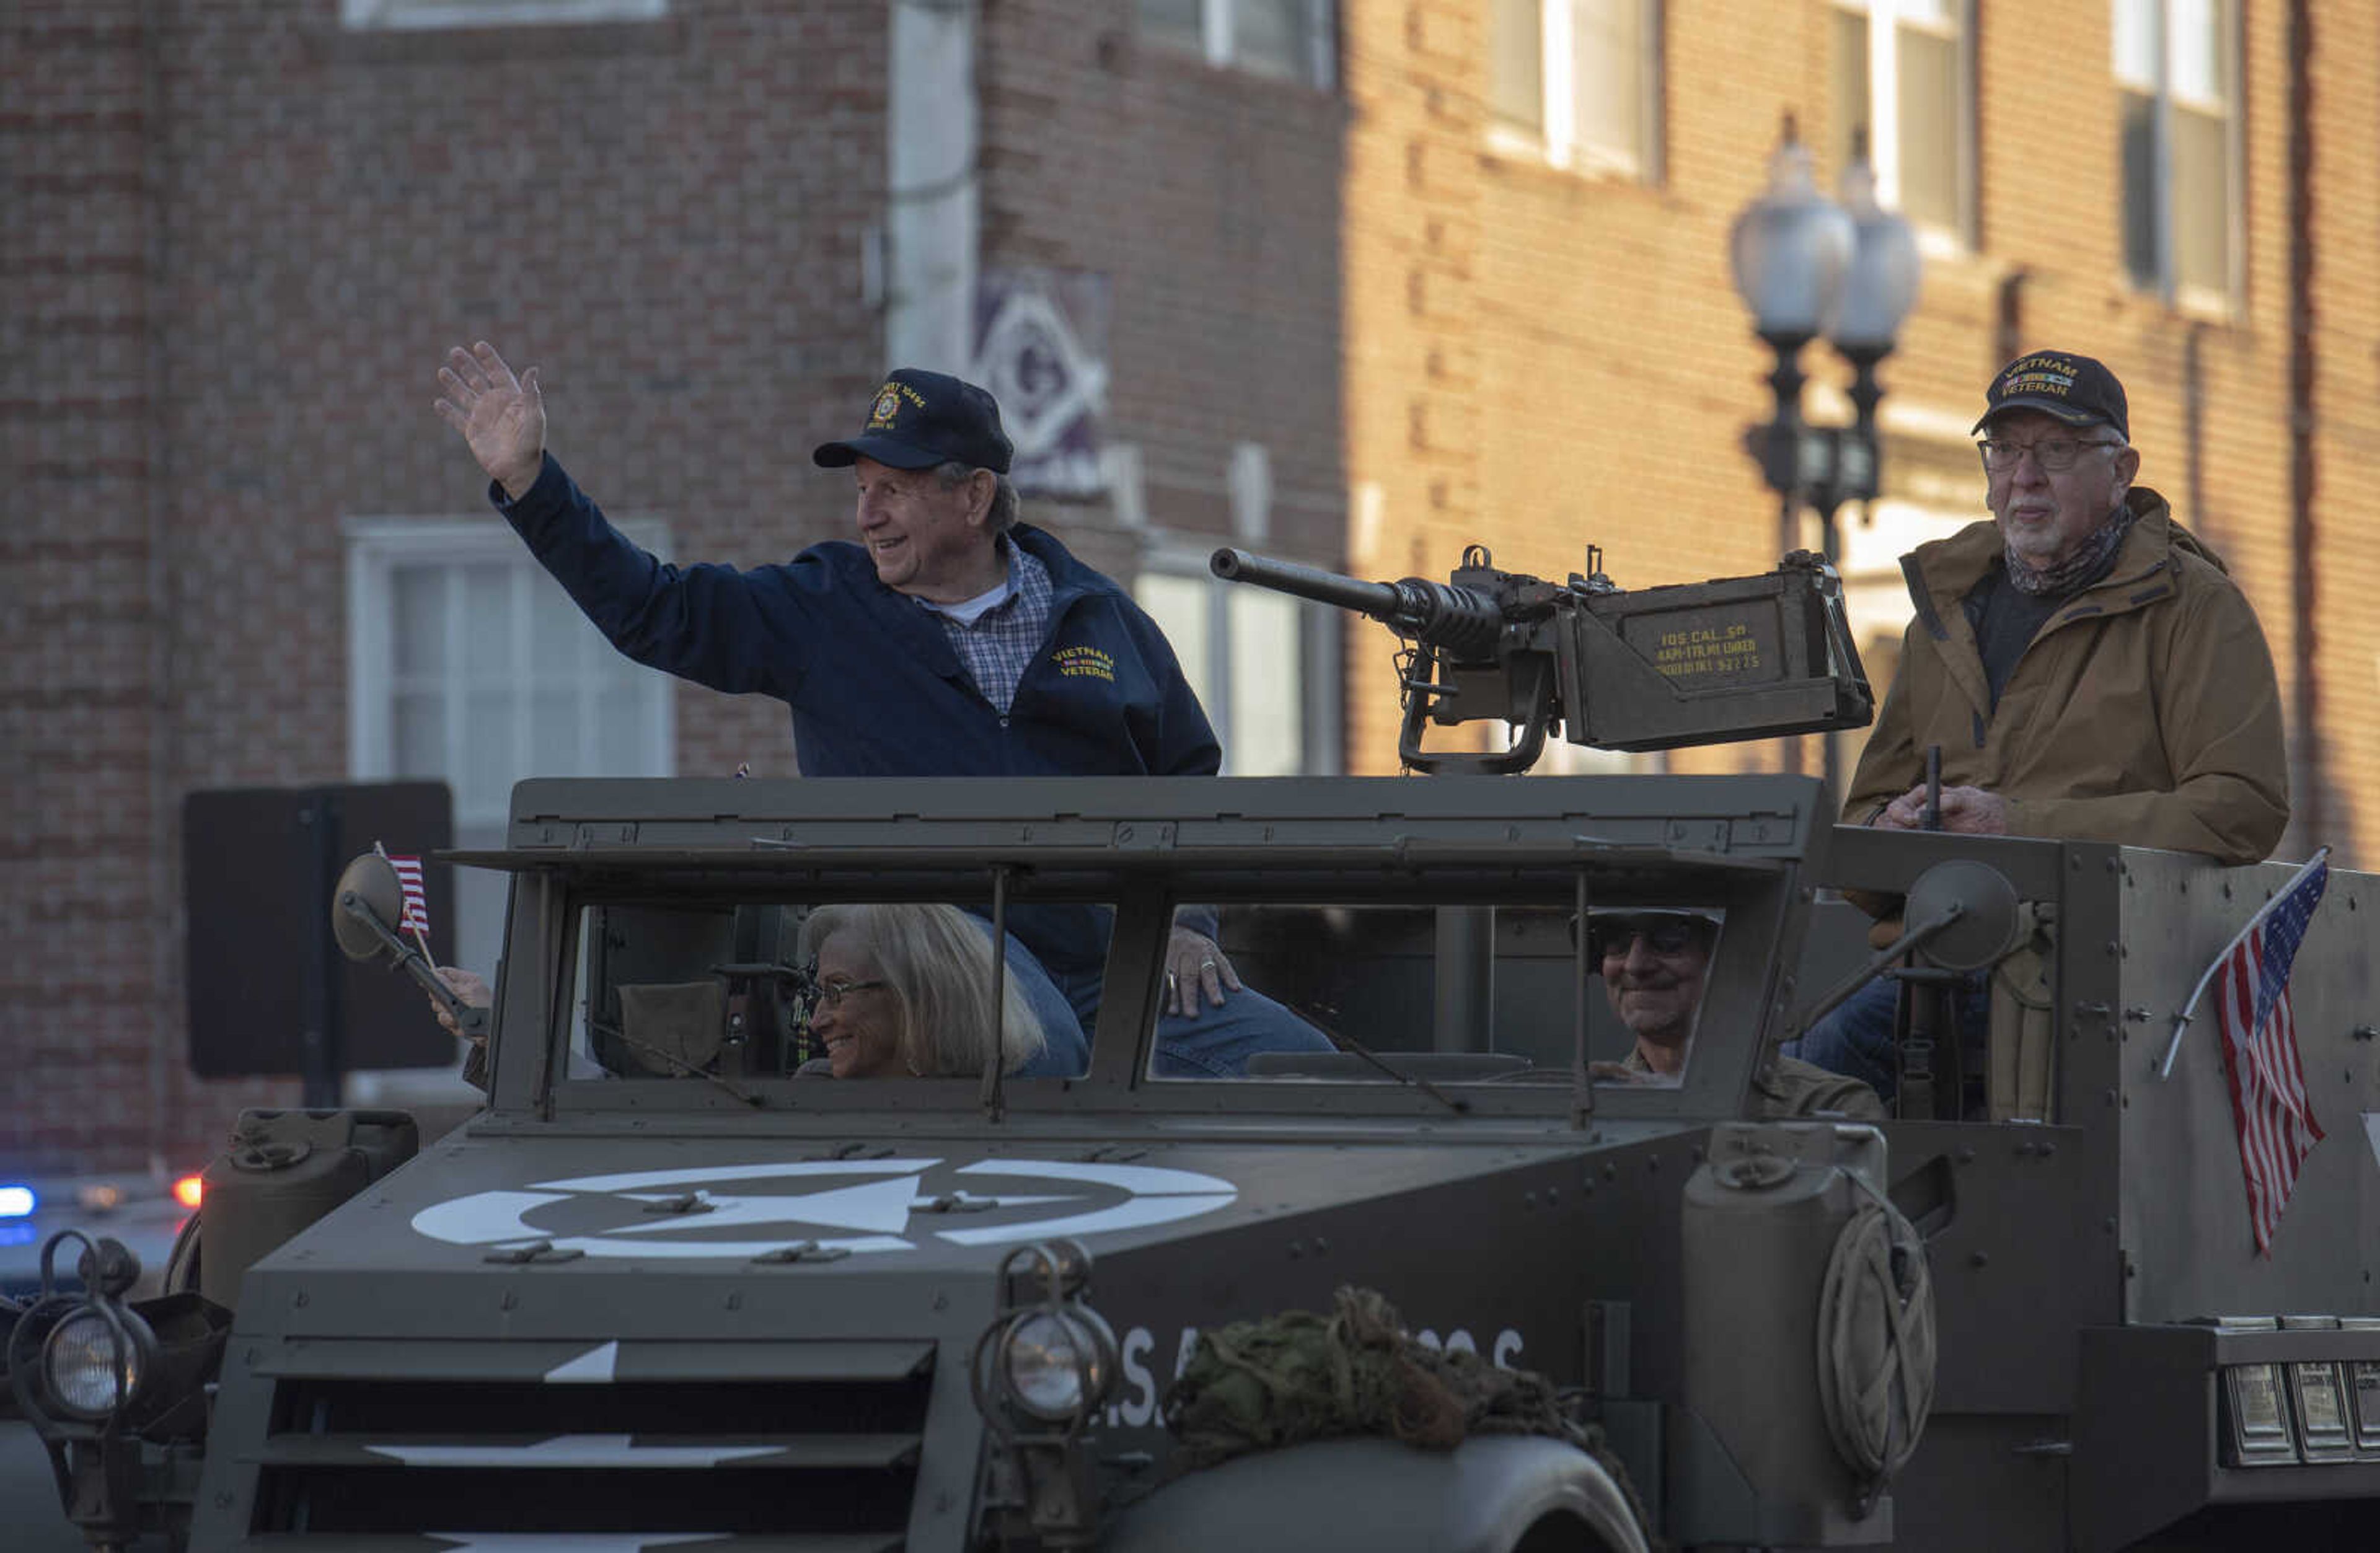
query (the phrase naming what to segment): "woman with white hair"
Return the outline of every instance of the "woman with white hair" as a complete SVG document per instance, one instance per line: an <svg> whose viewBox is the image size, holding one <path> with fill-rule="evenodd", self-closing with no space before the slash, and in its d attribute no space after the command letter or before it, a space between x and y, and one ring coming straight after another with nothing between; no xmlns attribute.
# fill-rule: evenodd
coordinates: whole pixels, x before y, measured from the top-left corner
<svg viewBox="0 0 2380 1553"><path fill-rule="evenodd" d="M803 1074L830 1073L836 1077L978 1076L995 1049L1001 1051L1002 1071L1014 1074L1035 1064L1053 1045L1013 956L998 1018L991 1006L992 952L989 933L980 920L947 904L869 903L815 906L804 921L800 942L804 961L814 962L815 991L808 1029L825 1045L825 1056L802 1065Z"/></svg>

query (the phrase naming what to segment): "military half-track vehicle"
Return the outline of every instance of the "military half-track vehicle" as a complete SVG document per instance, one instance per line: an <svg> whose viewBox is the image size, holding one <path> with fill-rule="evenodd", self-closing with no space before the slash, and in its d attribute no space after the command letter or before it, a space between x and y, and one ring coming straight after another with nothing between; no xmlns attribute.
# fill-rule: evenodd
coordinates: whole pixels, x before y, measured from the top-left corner
<svg viewBox="0 0 2380 1553"><path fill-rule="evenodd" d="M181 1533L194 1548L1396 1549L1626 1553L1657 1547L1985 1548L2359 1547L2380 1519L2380 1195L2375 1195L2374 881L2336 874L2291 983L2307 1086L2322 1128L2267 1256L2253 1251L2221 1051L2203 1019L2162 1077L2164 1049L2202 969L2288 873L2102 845L1836 830L1818 783L1791 776L1507 778L524 782L503 849L455 857L513 879L479 1116L418 1148L401 1116L252 1112L219 1167L171 1309L123 1300L95 1253L91 1293L36 1302L9 1339L13 1390L57 1450L70 1512L100 1544ZM1094 906L1106 921L1105 978L1080 1071L840 1080L815 1076L817 982L802 928L818 908L869 900L952 905L999 925L1029 909ZM1269 1448L1192 1467L1174 1382L1284 1312L1329 1313L1344 1287L1385 1295L1420 1348L1559 1387L1564 1427L1415 1446L1380 1434L1283 1425ZM1776 1046L1860 976L1902 973L1834 889L1900 900L1917 974L1989 972L2009 1013L1925 1120L1778 1104ZM1175 908L1210 906L1239 976L1327 1034L1332 1049L1259 1053L1241 1078L1160 1078L1153 1059ZM1666 916L1711 926L1688 1048L1676 1072L1645 1072L1595 958L1601 925Z"/></svg>
<svg viewBox="0 0 2380 1553"><path fill-rule="evenodd" d="M2340 1546L2380 1491L2380 1301L2374 1301L2371 880L2338 875L2295 975L2299 1039L2323 1127L2269 1258L2252 1254L2220 1055L2208 1033L2156 1077L2170 1016L2245 910L2285 874L2103 846L1823 831L1815 782L1774 777L834 783L528 782L517 789L509 847L474 859L515 874L486 1112L403 1163L355 1164L351 1197L244 1270L210 1415L182 1448L193 1546L204 1548L598 1546L1575 1548L1742 1545L1949 1548ZM738 1023L685 1072L607 1038L625 987L698 984L717 965L789 964L785 934L806 904L868 897L992 904L1090 900L1113 910L1112 951L1088 1068L1078 1078L839 1081L786 1075L802 1040L787 1005L737 992ZM2054 1033L2035 1115L2001 1121L1746 1121L1767 1048L1820 991L1803 966L1819 882L1908 892L1946 863L1984 871L2047 925ZM1348 1283L1382 1291L1427 1340L1551 1377L1609 1441L1610 1463L1549 1438L1479 1438L1436 1454L1379 1439L1319 1439L1177 1475L1160 1403L1198 1333L1287 1309L1324 1310ZM1828 1420L1821 1321L1842 1326L1845 1231L1879 1193L1925 1237L1935 1353L1916 1449L1888 1483L1847 1460ZM1342 1037L1344 1051L1286 1057L1239 1081L1148 1076L1167 924L1181 901L1215 903L1241 975ZM1627 1048L1570 928L1581 911L1680 904L1720 919L1689 1062L1674 1086L1594 1079ZM378 1120L298 1114L256 1120L250 1150L344 1160ZM166 1442L121 1487L164 1494ZM141 1396L146 1421L191 1397Z"/></svg>

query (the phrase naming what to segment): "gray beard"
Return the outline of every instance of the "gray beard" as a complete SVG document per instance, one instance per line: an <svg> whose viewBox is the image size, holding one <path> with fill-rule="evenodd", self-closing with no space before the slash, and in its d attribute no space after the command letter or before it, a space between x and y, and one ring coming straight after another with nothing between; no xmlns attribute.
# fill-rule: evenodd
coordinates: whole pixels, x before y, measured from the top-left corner
<svg viewBox="0 0 2380 1553"><path fill-rule="evenodd" d="M2019 556L2013 548L2004 548L2004 560L2009 579L2019 591L2033 596L2054 596L2070 590L2102 566L2115 552L2136 519L2129 504L2119 504L2105 522L2085 538L2072 555L2048 567L2034 567Z"/></svg>

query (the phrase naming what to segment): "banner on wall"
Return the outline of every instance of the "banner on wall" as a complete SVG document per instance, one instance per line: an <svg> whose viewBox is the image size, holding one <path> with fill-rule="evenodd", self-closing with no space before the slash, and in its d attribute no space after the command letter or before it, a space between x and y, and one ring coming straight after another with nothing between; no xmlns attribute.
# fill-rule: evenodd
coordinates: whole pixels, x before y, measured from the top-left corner
<svg viewBox="0 0 2380 1553"><path fill-rule="evenodd" d="M1099 457L1102 424L1107 410L1109 284L1106 274L1043 268L984 269L978 278L975 376L999 399L1003 425L1015 446L1012 478L1022 494L1080 499L1096 496L1106 490Z"/></svg>

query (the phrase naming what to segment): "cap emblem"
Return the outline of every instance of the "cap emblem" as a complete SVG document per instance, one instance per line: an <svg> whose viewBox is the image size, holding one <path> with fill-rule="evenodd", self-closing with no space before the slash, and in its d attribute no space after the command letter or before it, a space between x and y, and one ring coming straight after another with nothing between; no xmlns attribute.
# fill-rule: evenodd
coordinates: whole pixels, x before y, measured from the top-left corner
<svg viewBox="0 0 2380 1553"><path fill-rule="evenodd" d="M890 429L896 423L904 399L920 410L925 408L925 399L905 384L889 382L883 385L873 403L867 431L873 431Z"/></svg>
<svg viewBox="0 0 2380 1553"><path fill-rule="evenodd" d="M2068 397L2074 386L2077 369L2072 362L2051 357L2034 357L2014 363L2004 373L1998 391L2000 398L2022 394L2044 394L2061 398Z"/></svg>

